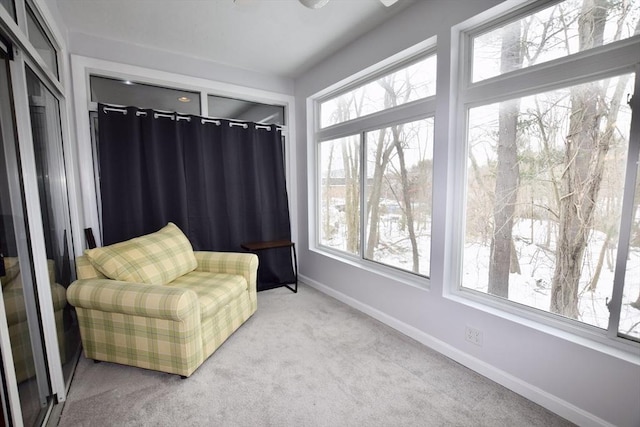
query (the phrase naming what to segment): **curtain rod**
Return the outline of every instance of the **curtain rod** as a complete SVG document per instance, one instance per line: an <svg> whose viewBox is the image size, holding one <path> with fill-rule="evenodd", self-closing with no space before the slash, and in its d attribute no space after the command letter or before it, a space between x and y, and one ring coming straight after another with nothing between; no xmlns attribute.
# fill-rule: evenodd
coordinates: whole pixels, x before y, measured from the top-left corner
<svg viewBox="0 0 640 427"><path fill-rule="evenodd" d="M172 113L154 112L154 118L163 117L178 121L183 120L191 121L191 117L181 115L177 112ZM103 105L103 110L105 113L112 112L118 112L126 115L128 112L126 108L114 107ZM255 129L260 129L271 130L271 126L274 126L276 131L283 131L283 126L275 124L270 125L255 123ZM248 124L246 122L234 121L228 118L230 127L237 126L248 128ZM209 123L213 123L217 126L221 126L221 120L215 119L201 118L201 124ZM147 116L146 111L136 111L136 116Z"/></svg>

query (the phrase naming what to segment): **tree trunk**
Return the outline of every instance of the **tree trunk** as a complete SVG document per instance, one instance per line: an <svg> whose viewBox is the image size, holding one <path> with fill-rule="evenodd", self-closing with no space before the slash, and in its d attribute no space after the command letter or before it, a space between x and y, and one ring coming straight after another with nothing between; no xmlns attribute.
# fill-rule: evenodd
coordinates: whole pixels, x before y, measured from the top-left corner
<svg viewBox="0 0 640 427"><path fill-rule="evenodd" d="M367 240L367 245L365 249L365 259L373 259L374 251L378 244L379 240L380 203L383 178L394 145L392 144L385 148L384 142L387 131L383 129L379 131L376 151L375 166L372 184L367 205L367 214L369 229Z"/></svg>
<svg viewBox="0 0 640 427"><path fill-rule="evenodd" d="M331 179L331 175L333 159L333 155L335 146L332 142L331 145L328 161L325 188L325 211L323 227L324 231L324 238L330 239L333 233L330 215L331 201L331 190L332 186Z"/></svg>
<svg viewBox="0 0 640 427"><path fill-rule="evenodd" d="M513 239L512 239L510 244L511 248L510 249L511 253L510 262L510 273L515 274L521 274L521 270L517 253Z"/></svg>
<svg viewBox="0 0 640 427"><path fill-rule="evenodd" d="M561 179L562 190L563 194L560 201L559 228L559 235L557 240L555 270L552 280L551 311L576 320L579 316L578 299L579 282L589 231L592 225L596 202L604 169L604 159L610 146L606 138L600 138L599 130L602 113L599 108L599 100L605 99L601 89L595 82L580 87L572 91L569 131L565 147L565 161L566 167ZM582 13L579 23L579 42L581 51L602 44L603 35L606 18L606 0L584 0Z"/></svg>
<svg viewBox="0 0 640 427"><path fill-rule="evenodd" d="M603 266L606 253L608 248L610 244L611 237L608 231L605 241L602 246L599 255L596 267L594 273L587 290L590 292L594 292L597 288L597 286L601 272Z"/></svg>
<svg viewBox="0 0 640 427"><path fill-rule="evenodd" d="M419 274L419 252L414 225L414 218L409 186L409 183L403 147L399 132L397 126L393 126L393 134L394 142L398 158L400 169L403 201L407 227L412 248L412 271Z"/></svg>
<svg viewBox="0 0 640 427"><path fill-rule="evenodd" d="M346 250L351 253L358 253L360 240L359 233L359 225L360 221L359 210L360 201L359 192L359 181L358 177L359 171L359 149L353 149L349 143L342 143L342 153L345 177L345 207L346 229Z"/></svg>
<svg viewBox="0 0 640 427"><path fill-rule="evenodd" d="M520 100L516 99L502 102L499 108L499 117L498 154L495 190L493 234L491 244L488 285L488 293L508 299L509 275L511 260L512 231L519 175L516 134ZM507 26L503 31L501 59L501 72L507 72L521 67L522 61L522 50L520 44L520 23L516 22Z"/></svg>

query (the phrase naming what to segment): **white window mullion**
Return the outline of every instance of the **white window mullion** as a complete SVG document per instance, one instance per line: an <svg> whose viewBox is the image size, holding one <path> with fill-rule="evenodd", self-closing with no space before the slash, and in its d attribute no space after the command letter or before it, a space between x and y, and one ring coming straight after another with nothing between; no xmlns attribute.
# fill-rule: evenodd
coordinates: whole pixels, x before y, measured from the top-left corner
<svg viewBox="0 0 640 427"><path fill-rule="evenodd" d="M484 104L551 90L569 85L575 85L604 78L615 73L619 74L627 70L633 70L638 60L638 37L625 40L615 45L608 45L546 63L522 69L503 75L472 84L464 91L464 102L471 105ZM580 76L576 77L576 70L580 70ZM611 48L615 46L621 46L616 49Z"/></svg>
<svg viewBox="0 0 640 427"><path fill-rule="evenodd" d="M360 205L360 247L359 256L363 261L365 258L367 238L366 234L367 222L367 177L368 173L367 162L367 151L366 132L360 132L360 146L359 144L360 151L360 195L359 199Z"/></svg>
<svg viewBox="0 0 640 427"><path fill-rule="evenodd" d="M425 99L402 105L366 116L338 124L318 131L316 136L320 140L324 140L335 139L346 136L356 134L363 130L373 130L422 118L426 116L435 114L436 102L435 97L430 97Z"/></svg>

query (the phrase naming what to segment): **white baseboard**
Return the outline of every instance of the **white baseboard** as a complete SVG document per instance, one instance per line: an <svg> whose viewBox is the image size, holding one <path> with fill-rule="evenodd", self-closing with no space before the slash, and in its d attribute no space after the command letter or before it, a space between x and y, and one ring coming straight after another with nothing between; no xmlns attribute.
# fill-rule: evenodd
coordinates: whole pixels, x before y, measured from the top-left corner
<svg viewBox="0 0 640 427"><path fill-rule="evenodd" d="M430 348L444 355L539 405L580 426L594 427L599 426L613 427L613 425L587 411L549 393L479 359L468 354L453 346L364 303L303 275L299 275L300 281L368 315Z"/></svg>

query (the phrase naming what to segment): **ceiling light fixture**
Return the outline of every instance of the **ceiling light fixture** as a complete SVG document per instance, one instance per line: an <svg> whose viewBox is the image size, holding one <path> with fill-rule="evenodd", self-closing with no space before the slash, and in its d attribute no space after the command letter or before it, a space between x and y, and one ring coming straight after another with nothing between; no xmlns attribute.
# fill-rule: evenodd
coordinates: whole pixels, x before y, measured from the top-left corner
<svg viewBox="0 0 640 427"><path fill-rule="evenodd" d="M176 99L181 102L186 103L191 101L191 99L185 96L182 96Z"/></svg>
<svg viewBox="0 0 640 427"><path fill-rule="evenodd" d="M307 7L311 9L318 9L326 5L329 1L330 0L299 0L300 3Z"/></svg>

